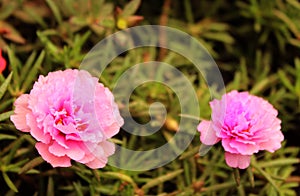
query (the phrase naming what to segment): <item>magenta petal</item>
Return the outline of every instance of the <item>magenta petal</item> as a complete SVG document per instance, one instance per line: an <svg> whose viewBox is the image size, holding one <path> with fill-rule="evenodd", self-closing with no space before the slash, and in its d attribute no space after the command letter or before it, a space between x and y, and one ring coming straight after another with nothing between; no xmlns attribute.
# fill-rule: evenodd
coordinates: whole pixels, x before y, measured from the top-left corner
<svg viewBox="0 0 300 196"><path fill-rule="evenodd" d="M225 152L225 158L227 165L233 168L237 168L244 169L248 167L249 167L250 163L250 161L251 155L247 155L235 154L227 152Z"/></svg>
<svg viewBox="0 0 300 196"><path fill-rule="evenodd" d="M45 160L49 163L54 167L70 167L71 165L70 158L66 156L59 157L54 155L50 153L48 149L48 145L44 144L45 143L37 142L35 146L39 153L42 157Z"/></svg>
<svg viewBox="0 0 300 196"><path fill-rule="evenodd" d="M217 143L220 139L216 136L216 132L213 130L211 121L203 120L198 126L197 128L200 133L200 139L203 144L208 145L213 145Z"/></svg>

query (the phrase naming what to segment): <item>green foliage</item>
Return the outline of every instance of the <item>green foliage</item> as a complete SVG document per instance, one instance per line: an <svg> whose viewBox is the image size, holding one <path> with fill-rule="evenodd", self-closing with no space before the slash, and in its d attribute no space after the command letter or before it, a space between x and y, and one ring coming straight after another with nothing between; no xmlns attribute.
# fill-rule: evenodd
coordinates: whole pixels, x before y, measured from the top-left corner
<svg viewBox="0 0 300 196"><path fill-rule="evenodd" d="M172 1L169 8L167 2L156 1L124 0L113 1L109 0L20 0L16 1L0 0L0 46L8 63L8 67L0 76L0 172L0 195L17 195L17 192L38 195L187 195L297 195L299 191L299 139L298 123L300 116L300 4L297 0L241 0L230 3L221 0L207 1L186 0L182 1ZM40 74L45 75L51 71L69 68L78 68L86 53L99 41L124 27L135 25L129 21L137 16L143 16L144 20L139 24L159 24L174 27L190 34L206 47L216 61L223 75L227 92L234 89L249 91L270 101L279 112L286 141L282 148L274 153L262 152L252 157L251 165L247 170L235 171L225 164L223 151L220 145L214 147L203 157L198 157L200 143L198 133L188 148L179 158L160 168L142 172L127 171L109 166L98 170L92 170L76 162L69 168L51 168L38 154L34 147L35 142L30 135L16 130L9 118L14 109L13 102L20 95L29 92ZM181 113L178 99L171 89L158 83L147 83L136 88L131 97L129 106L131 114L138 122L145 123L149 121L148 109L151 103L158 101L164 104L168 112L167 121L158 133L147 137L140 137L121 132L112 141L129 149L147 150L164 144L174 136L176 123L169 127L168 123L178 122L182 118L194 119L196 123L201 119L209 119L211 111L208 104L211 98L206 82L192 63L183 57L171 51L167 51L162 55L160 49L148 47L131 50L114 59L101 76L100 81L110 88L114 86L122 74L133 65L143 62L159 60L174 66L187 76L193 85L199 100L200 116L191 116ZM141 161L141 157L132 157L127 160L120 160L128 163ZM159 71L153 74L159 78L168 77ZM159 112L155 117L154 123L161 121ZM120 107L122 113L122 103Z"/></svg>

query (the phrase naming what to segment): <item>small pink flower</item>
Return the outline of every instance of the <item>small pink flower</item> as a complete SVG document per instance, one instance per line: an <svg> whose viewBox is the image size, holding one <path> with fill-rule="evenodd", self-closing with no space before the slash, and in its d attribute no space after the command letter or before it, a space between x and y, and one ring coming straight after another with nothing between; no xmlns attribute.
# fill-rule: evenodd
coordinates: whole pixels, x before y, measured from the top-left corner
<svg viewBox="0 0 300 196"><path fill-rule="evenodd" d="M206 145L213 145L219 141L221 141L224 149L226 162L230 167L244 169L248 167L250 163L250 159L251 155L261 150L266 150L270 152L273 152L281 147L281 143L284 138L282 132L280 131L281 127L281 121L277 117L278 112L270 103L263 99L256 96L251 95L246 92L232 91L222 96L222 100L214 100L209 103L212 109L211 121L202 121L198 126L198 131L201 133L200 138L201 142Z"/></svg>
<svg viewBox="0 0 300 196"><path fill-rule="evenodd" d="M6 66L6 61L2 56L2 51L0 47L0 74L5 70Z"/></svg>
<svg viewBox="0 0 300 196"><path fill-rule="evenodd" d="M123 120L119 113L117 105L111 92L100 83L97 78L91 76L88 72L81 70L70 70L51 72L46 77L40 76L30 93L21 95L15 102L15 114L10 117L17 129L25 132L29 132L37 141L35 146L42 157L54 167L66 167L71 166L71 159L84 164L91 168L101 168L106 165L108 157L114 153L115 145L107 140L119 132L120 127L123 125Z"/></svg>

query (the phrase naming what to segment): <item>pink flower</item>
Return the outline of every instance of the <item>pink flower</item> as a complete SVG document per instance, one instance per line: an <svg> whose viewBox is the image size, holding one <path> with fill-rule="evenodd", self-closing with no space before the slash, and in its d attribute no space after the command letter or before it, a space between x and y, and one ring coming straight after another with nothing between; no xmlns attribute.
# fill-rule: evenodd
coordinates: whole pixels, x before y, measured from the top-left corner
<svg viewBox="0 0 300 196"><path fill-rule="evenodd" d="M42 157L54 167L66 167L71 166L71 159L84 164L91 168L101 168L106 165L108 157L114 153L115 145L107 140L119 132L120 127L123 125L123 120L119 113L117 105L111 92L100 83L97 78L91 76L88 72L81 70L70 70L51 72L46 77L40 76L30 93L21 95L15 102L15 114L10 117L17 129L25 132L29 132L37 141L35 146Z"/></svg>
<svg viewBox="0 0 300 196"><path fill-rule="evenodd" d="M281 143L284 138L282 132L280 131L281 127L281 121L277 117L278 112L270 103L263 99L256 96L251 95L246 92L232 91L222 96L222 100L214 100L209 103L212 109L211 121L202 121L198 126L198 131L201 133L200 138L201 142L206 145L213 145L219 141L221 141L224 149L226 162L230 167L244 169L248 167L250 163L250 159L251 155L261 150L266 150L270 152L273 152L281 147Z"/></svg>
<svg viewBox="0 0 300 196"><path fill-rule="evenodd" d="M2 56L2 51L0 47L0 74L3 72L6 67L6 61Z"/></svg>

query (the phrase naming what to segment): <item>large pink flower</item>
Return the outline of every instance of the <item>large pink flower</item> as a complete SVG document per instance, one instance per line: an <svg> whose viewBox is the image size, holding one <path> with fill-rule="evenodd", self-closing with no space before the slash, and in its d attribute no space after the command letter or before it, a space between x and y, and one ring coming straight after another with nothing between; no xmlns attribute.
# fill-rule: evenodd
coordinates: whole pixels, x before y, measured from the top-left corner
<svg viewBox="0 0 300 196"><path fill-rule="evenodd" d="M54 167L66 167L71 166L71 159L87 165L89 168L101 168L105 166L107 162L107 158L114 153L115 145L107 140L119 132L120 127L123 125L123 120L119 113L117 105L111 92L100 83L97 78L91 76L88 72L81 70L70 70L51 72L46 77L40 76L30 93L21 95L15 102L15 114L10 117L17 129L24 132L28 132L37 140L36 147L41 156Z"/></svg>
<svg viewBox="0 0 300 196"><path fill-rule="evenodd" d="M251 95L245 92L232 91L222 96L222 100L214 100L210 102L210 105L212 110L211 121L202 120L198 127L198 131L201 133L200 138L201 142L206 145L213 145L221 140L225 153L226 162L230 167L244 169L248 167L250 163L250 156L255 153L261 150L265 150L273 152L281 147L281 143L284 138L282 132L280 131L281 127L281 122L277 117L278 112L270 103L263 99L256 96Z"/></svg>

